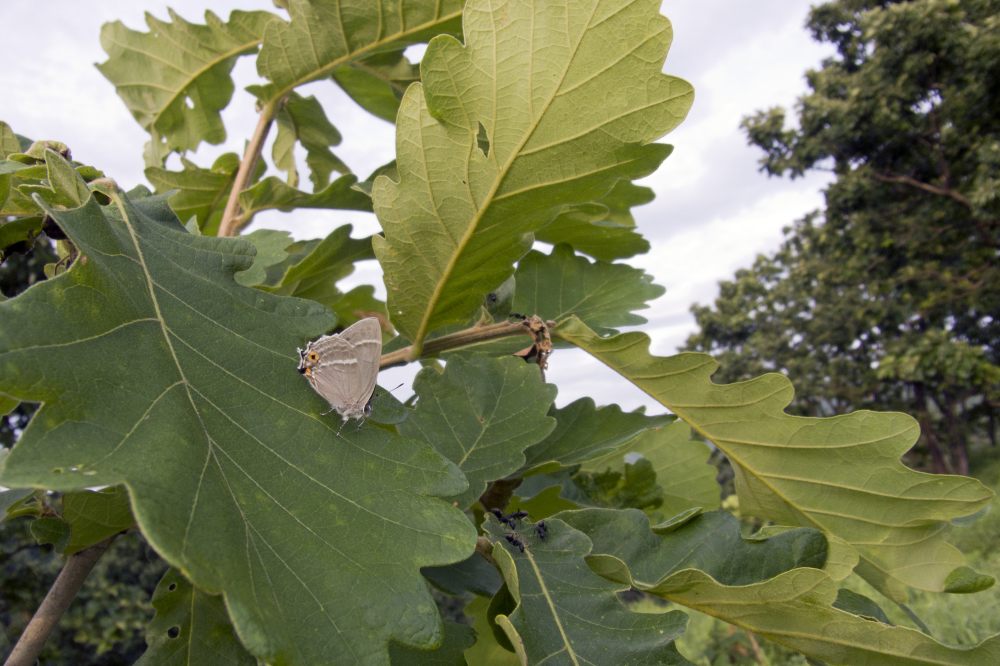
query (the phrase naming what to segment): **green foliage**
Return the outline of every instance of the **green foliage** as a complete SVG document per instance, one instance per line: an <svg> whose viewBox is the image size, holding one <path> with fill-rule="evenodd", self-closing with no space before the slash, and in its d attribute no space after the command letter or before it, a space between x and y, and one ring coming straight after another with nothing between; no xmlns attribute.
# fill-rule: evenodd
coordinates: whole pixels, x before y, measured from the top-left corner
<svg viewBox="0 0 1000 666"><path fill-rule="evenodd" d="M908 415L862 412L825 419L796 417L783 413L793 391L787 378L770 374L742 384L718 385L708 380L717 363L703 354L683 354L665 359L648 354L649 338L642 333L627 333L603 339L573 317L558 327L558 336L587 351L663 404L724 452L734 467L741 511L782 524L814 526L851 543L862 557L859 573L891 597L902 598L907 587L943 591L953 585L953 577L963 566L963 555L940 537L950 519L973 513L987 504L993 493L973 479L922 474L905 468L897 459L915 441L917 426ZM842 449L851 449L850 458L839 458L836 468L824 467L820 461ZM988 578L968 583L974 588L988 587L993 581Z"/></svg>
<svg viewBox="0 0 1000 666"><path fill-rule="evenodd" d="M838 0L817 6L808 19L813 36L836 47L836 54L807 76L810 91L798 101L794 129L786 129L784 109L763 110L743 121L751 143L763 149L762 168L770 174L795 177L812 170L832 170L835 179L827 189L825 211L794 223L780 249L722 284L714 305L693 308L701 330L687 342L690 348L715 353L723 362L721 381L744 380L766 370L779 370L795 377L799 389L795 411L818 416L862 408L905 410L917 417L923 432L914 462L938 472L968 473L970 450L995 439L1000 369L1000 263L996 262L1000 200L997 196L997 163L1000 150L999 92L991 83L1000 73L999 5L993 0L878 2Z"/></svg>
<svg viewBox="0 0 1000 666"><path fill-rule="evenodd" d="M233 12L226 22L207 10L204 25L190 23L170 10L170 21L161 21L147 14L146 21L151 32L143 33L129 29L120 22L107 23L102 30L101 43L110 58L97 68L113 83L135 119L151 136L147 149L147 165L160 166L170 152L194 150L203 141L214 144L222 143L226 135L220 112L230 101L234 88L230 73L238 56L256 52L267 25L279 19L268 12Z"/></svg>
<svg viewBox="0 0 1000 666"><path fill-rule="evenodd" d="M562 4L508 5L493 9L471 2L463 16L465 44L444 35L432 41L422 63L422 82L406 91L397 120L399 134L420 139L397 143L398 180L380 176L373 185L373 203L385 234L372 240L385 275L390 312L398 329L419 347L430 332L448 324L465 321L487 292L513 273L513 265L530 247L531 233L542 228L561 207L587 203L605 194L617 181L645 176L661 163L670 150L652 142L680 123L691 104L693 90L685 81L659 73L672 35L668 25L649 3L630 3L613 10L614 3L592 2L568 12ZM521 26L527 22L551 36L525 47ZM608 64L596 77L591 66L595 59ZM593 14L607 17L590 27ZM456 98L455 87L470 93ZM486 150L477 139L485 132Z"/></svg>
<svg viewBox="0 0 1000 666"><path fill-rule="evenodd" d="M655 0L513 2L406 0L282 0L290 20L263 12L206 17L206 25L149 19L148 34L107 26L105 71L151 138L146 175L159 191L122 192L96 169L72 163L59 142L32 143L0 124L2 231L19 243L62 233L55 266L5 263L0 311L0 410L21 410L0 460L1 506L12 526L70 553L135 525L171 567L156 589L142 663L407 664L688 663L676 646L688 620L678 607L720 618L754 654L791 654L752 638L756 634L826 663L995 663L1000 637L957 650L900 623L876 591L840 589L855 570L897 601L913 589L974 592L989 585L944 538L951 525L988 505L992 494L973 479L916 473L897 460L916 437L915 421L904 415L863 412L827 419L789 416L790 382L773 375L727 386L709 381L716 364L703 355L650 356L647 336L615 330L645 322L636 313L663 292L644 272L615 261L649 249L630 212L653 195L632 181L655 170L671 149L652 142L681 121L693 100L689 84L660 72L672 33ZM381 322L384 366L421 361L413 398L405 407L378 388L371 419L343 425L297 371L297 347L367 316ZM331 150L341 140L332 114L297 88L327 79L340 86L366 111L397 122L397 159L361 182ZM560 408L543 372L553 346L582 348L671 410L672 415L650 416L584 398ZM973 341L926 336L923 346L891 348L878 369L882 380L960 386L995 381L988 354ZM109 595L142 597L141 616L106 625L107 596L78 610L89 640L74 648L58 637L52 659L109 664L137 658L153 580L146 575L127 594L97 575ZM219 113L231 97L233 60L258 50L260 120L243 156L225 154L207 169L184 154L225 134ZM371 238L352 238L347 224L311 240L264 228L235 239L260 210L374 209L383 230ZM19 631L38 595L21 569L24 548L3 563L15 608L3 607L5 623ZM736 469L739 510L755 531L721 510L714 468L706 463L712 447ZM390 305L375 299L373 285L341 286L359 261L380 260ZM419 69L403 55L407 45L430 41ZM269 165L263 160L264 136L278 125ZM163 166L169 152L182 153L179 172ZM326 364L351 362L322 348ZM553 244L551 254L531 249L536 240ZM308 169L313 192L298 189Z"/></svg>

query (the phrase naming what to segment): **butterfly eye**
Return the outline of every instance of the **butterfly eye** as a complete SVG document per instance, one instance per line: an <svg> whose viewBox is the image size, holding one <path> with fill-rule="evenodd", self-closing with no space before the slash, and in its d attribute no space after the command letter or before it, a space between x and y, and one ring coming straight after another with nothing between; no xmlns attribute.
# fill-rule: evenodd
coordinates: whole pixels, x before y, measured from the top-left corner
<svg viewBox="0 0 1000 666"><path fill-rule="evenodd" d="M319 358L317 352L313 351L309 352L307 357L310 362L317 362Z"/></svg>

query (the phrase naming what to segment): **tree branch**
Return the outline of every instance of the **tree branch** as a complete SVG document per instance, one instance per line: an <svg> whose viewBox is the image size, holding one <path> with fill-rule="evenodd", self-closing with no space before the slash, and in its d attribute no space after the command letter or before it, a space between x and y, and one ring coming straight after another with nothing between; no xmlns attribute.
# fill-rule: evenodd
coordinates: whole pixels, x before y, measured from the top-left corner
<svg viewBox="0 0 1000 666"><path fill-rule="evenodd" d="M534 338L531 329L527 326L525 320L515 322L503 322L481 326L477 326L427 341L419 355L419 358L433 357L445 351L473 345L510 336L526 334ZM380 369L402 365L415 360L413 354L415 348L411 345L381 356Z"/></svg>
<svg viewBox="0 0 1000 666"><path fill-rule="evenodd" d="M247 222L242 220L240 216L239 195L248 185L261 154L263 146L275 118L284 102L284 98L266 105L261 109L256 128L247 145L229 194L218 231L218 236L234 236Z"/></svg>
<svg viewBox="0 0 1000 666"><path fill-rule="evenodd" d="M88 575L96 563L117 536L116 534L84 550L69 556L63 568L11 652L4 666L33 666L42 650L48 637L79 591Z"/></svg>
<svg viewBox="0 0 1000 666"><path fill-rule="evenodd" d="M935 195L950 198L971 210L973 207L969 199L956 190L949 188L937 186L923 182L909 176L887 174L877 173L873 173L873 177L881 182L907 185Z"/></svg>

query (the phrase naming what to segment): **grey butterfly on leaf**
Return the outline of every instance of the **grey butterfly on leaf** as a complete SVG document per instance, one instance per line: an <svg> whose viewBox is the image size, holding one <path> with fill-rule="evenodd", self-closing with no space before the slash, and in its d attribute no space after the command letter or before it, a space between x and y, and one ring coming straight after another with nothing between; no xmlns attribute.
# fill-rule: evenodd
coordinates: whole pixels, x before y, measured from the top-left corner
<svg viewBox="0 0 1000 666"><path fill-rule="evenodd" d="M376 385L382 346L381 326L376 318L368 317L357 322L338 334L326 335L307 343L305 349L298 349L300 360L297 370L306 377L313 389L329 403L332 409L340 415L345 423L349 418L362 419L371 413L370 401Z"/></svg>

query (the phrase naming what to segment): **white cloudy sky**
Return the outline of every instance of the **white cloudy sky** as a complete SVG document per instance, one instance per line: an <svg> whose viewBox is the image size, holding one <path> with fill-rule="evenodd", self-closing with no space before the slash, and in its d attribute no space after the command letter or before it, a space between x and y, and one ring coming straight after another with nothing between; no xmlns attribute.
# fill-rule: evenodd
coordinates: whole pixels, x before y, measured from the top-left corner
<svg viewBox="0 0 1000 666"><path fill-rule="evenodd" d="M666 0L662 10L674 23L674 39L665 70L692 82L697 93L687 121L665 139L676 148L658 172L643 181L657 193L655 202L635 210L640 230L653 243L652 253L629 261L649 271L668 292L644 312L655 353L671 354L695 328L689 305L714 299L718 282L780 243L782 227L821 204L819 191L826 181L820 176L797 180L769 179L757 171L758 150L748 147L738 125L742 116L772 105L791 105L805 89L803 74L829 52L811 40L802 26L811 3L803 0ZM144 182L141 151L146 136L93 64L106 59L99 42L100 25L117 19L134 29L145 29L143 11L166 19L168 6L190 21L199 20L207 6L224 18L233 9L275 9L269 0L92 0L3 0L0 9L8 66L0 70L0 117L25 137L64 140L77 160L97 166L126 187ZM302 91L319 97L345 138L337 153L362 176L393 157L393 126L360 112L333 84L318 81ZM642 404L661 412L645 396L579 352L559 352L552 358L549 379L560 385L559 404L589 393L600 403L618 402L628 409ZM310 211L292 214L270 213L258 217L257 226L286 229L299 238L320 237L344 221L354 222L358 235L378 230L373 217L366 214ZM193 158L206 166L219 152L238 151L256 123L251 97L239 90L224 116L230 136L224 145L201 148ZM257 81L251 60L243 58L235 70L238 87ZM358 272L358 281L379 281L376 264ZM391 386L409 376L408 370L394 370L381 383Z"/></svg>

